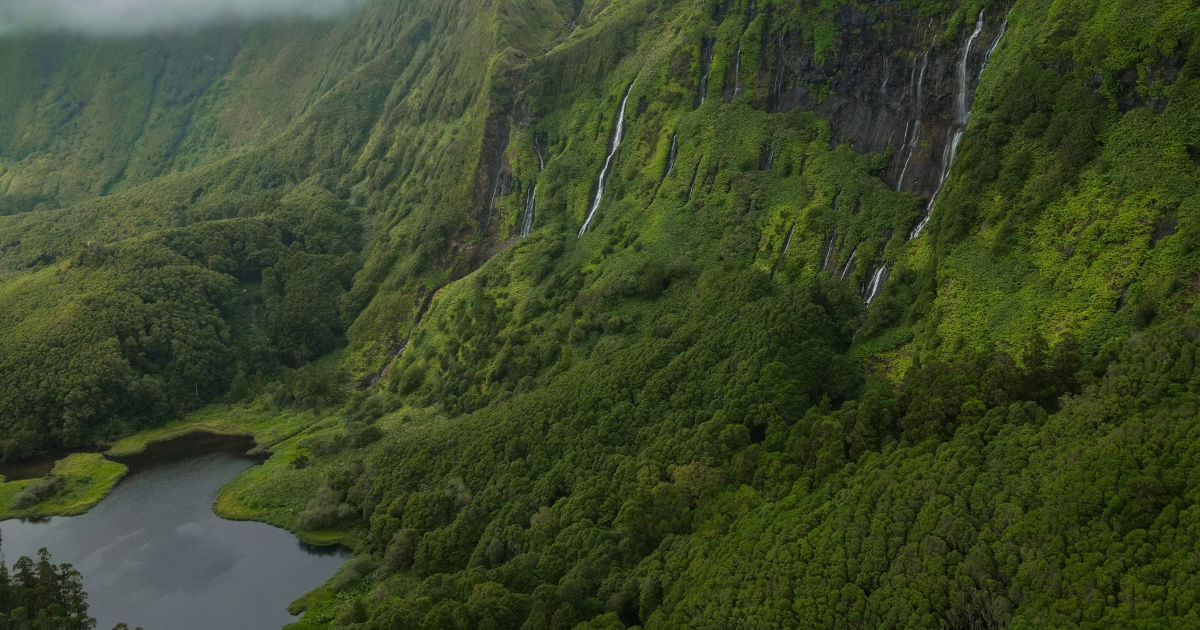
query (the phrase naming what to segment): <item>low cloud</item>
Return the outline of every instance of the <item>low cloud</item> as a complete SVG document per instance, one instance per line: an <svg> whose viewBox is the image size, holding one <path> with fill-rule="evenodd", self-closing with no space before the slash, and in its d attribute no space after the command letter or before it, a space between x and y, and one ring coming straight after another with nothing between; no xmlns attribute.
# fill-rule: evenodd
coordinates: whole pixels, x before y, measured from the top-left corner
<svg viewBox="0 0 1200 630"><path fill-rule="evenodd" d="M191 29L219 23L256 21L292 17L329 17L359 4L361 0L0 0L0 35L22 32L39 32L62 31L98 35L135 35L149 32Z"/></svg>

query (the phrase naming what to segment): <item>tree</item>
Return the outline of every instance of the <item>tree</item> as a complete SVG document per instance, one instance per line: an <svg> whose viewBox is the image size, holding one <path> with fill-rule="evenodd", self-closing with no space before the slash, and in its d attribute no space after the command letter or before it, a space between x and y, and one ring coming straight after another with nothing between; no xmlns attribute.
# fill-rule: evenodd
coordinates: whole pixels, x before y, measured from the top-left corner
<svg viewBox="0 0 1200 630"><path fill-rule="evenodd" d="M97 622L87 614L88 608L80 574L68 564L54 565L46 548L41 548L36 561L27 557L20 558L15 564L10 575L0 554L0 630L93 630Z"/></svg>

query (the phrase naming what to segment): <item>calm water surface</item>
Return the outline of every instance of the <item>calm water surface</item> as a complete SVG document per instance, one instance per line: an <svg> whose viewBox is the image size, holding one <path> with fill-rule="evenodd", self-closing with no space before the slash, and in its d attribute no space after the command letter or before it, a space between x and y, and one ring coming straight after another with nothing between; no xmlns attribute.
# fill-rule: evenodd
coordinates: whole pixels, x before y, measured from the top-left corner
<svg viewBox="0 0 1200 630"><path fill-rule="evenodd" d="M301 544L290 532L263 524L222 520L210 510L218 488L254 464L250 460L226 454L213 454L163 465L133 474L86 515L35 522L7 521L0 523L4 553L10 566L21 555L34 557L40 547L48 548L56 563L68 562L82 573L92 615L98 619L97 629L106 630L121 621L150 630L261 630L281 627L295 620L285 609L292 601L328 580L348 555L344 549L320 550Z"/></svg>

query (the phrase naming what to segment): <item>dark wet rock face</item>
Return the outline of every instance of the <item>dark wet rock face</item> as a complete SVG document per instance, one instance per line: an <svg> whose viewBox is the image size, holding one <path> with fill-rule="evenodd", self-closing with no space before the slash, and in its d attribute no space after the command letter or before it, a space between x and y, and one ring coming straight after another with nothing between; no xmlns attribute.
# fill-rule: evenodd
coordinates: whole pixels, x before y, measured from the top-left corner
<svg viewBox="0 0 1200 630"><path fill-rule="evenodd" d="M818 57L814 44L771 18L762 36L762 63L757 70L755 105L774 112L799 108L812 110L831 123L836 142L849 143L859 152L893 152L883 177L892 186L928 197L935 192L943 166L944 149L952 140L956 100L960 88L959 71L964 46L972 34L977 21L965 19L954 36L942 40L946 24L918 18L894 2L865 8L845 7L836 17L842 38ZM995 6L984 12L982 28L966 55L968 108L987 57L1001 34L1008 6Z"/></svg>

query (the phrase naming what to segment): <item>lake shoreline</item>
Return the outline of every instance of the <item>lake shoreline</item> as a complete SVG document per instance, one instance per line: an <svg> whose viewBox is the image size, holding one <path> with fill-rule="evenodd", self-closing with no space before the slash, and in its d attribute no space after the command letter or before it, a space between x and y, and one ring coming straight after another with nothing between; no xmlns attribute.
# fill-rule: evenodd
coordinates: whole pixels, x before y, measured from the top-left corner
<svg viewBox="0 0 1200 630"><path fill-rule="evenodd" d="M168 463L215 453L221 453L252 460L259 464L270 456L257 442L251 434L215 433L200 428L168 437L148 441L143 448L135 451L115 452L111 449L104 452L106 458L126 465L132 474Z"/></svg>
<svg viewBox="0 0 1200 630"><path fill-rule="evenodd" d="M109 495L128 476L164 464L214 453L223 453L255 460L258 465L269 456L258 444L252 435L244 433L214 433L202 427L194 427L189 430L170 433L159 438L146 439L136 448L114 453L112 448L102 451L91 449L65 453L41 476L10 480L0 477L0 522L12 519L39 519L57 516L77 516L87 512ZM35 504L22 507L13 507L26 488L52 477L62 479L63 489Z"/></svg>
<svg viewBox="0 0 1200 630"><path fill-rule="evenodd" d="M85 515L3 522L5 550L10 559L34 554L39 547L49 548L56 561L69 563L82 574L91 612L105 628L120 620L148 627L165 627L193 630L215 627L249 630L265 627L280 627L295 621L293 613L331 578L352 551L345 547L316 549L299 541L291 532L263 523L238 523L219 517L211 508L219 488L257 464L241 450L233 450L236 440L223 441L226 452L201 452L177 447L197 445L190 439L146 451L148 456L160 456L139 468ZM211 436L193 436L212 446ZM215 601L234 603L229 606L211 607Z"/></svg>
<svg viewBox="0 0 1200 630"><path fill-rule="evenodd" d="M254 471L286 464L272 461L277 447L307 430L318 418L283 418L276 414L247 414L245 408L215 405L190 415L186 419L136 433L116 441L105 450L95 449L74 452L55 462L55 466L70 460L70 500L50 500L22 509L10 509L11 501L23 488L46 477L10 481L0 477L0 521L12 519L37 519L85 514L107 497L129 476L157 465L219 452L254 460L256 465L224 484L211 507L216 515L227 520L265 523L286 530L303 543L317 547L342 547L356 549L361 541L347 531L300 531L291 510L266 511L246 504L238 495L255 484Z"/></svg>

